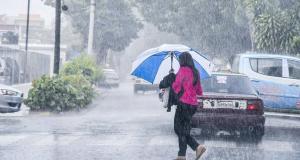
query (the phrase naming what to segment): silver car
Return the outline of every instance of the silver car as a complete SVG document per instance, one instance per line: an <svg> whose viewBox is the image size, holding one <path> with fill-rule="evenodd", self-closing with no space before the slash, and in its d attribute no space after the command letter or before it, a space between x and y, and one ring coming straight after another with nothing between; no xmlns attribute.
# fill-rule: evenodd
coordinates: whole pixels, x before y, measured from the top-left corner
<svg viewBox="0 0 300 160"><path fill-rule="evenodd" d="M0 113L3 113L16 112L20 110L23 100L23 96L24 94L20 91L12 87L1 84L0 85Z"/></svg>

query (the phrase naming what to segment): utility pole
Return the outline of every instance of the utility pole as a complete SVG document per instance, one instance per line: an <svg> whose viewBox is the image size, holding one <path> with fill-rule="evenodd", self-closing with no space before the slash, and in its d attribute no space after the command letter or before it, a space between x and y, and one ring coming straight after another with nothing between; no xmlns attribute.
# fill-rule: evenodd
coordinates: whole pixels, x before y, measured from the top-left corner
<svg viewBox="0 0 300 160"><path fill-rule="evenodd" d="M58 75L59 73L60 57L60 37L61 21L61 0L56 0L56 4L55 11L56 9L55 16L55 40L54 57L54 71L53 69L54 74Z"/></svg>
<svg viewBox="0 0 300 160"><path fill-rule="evenodd" d="M26 29L26 33L25 48L25 56L24 71L24 76L23 74L24 78L23 76L24 79L23 79L26 83L27 81L27 72L29 71L27 71L28 51L28 47L29 31L29 22L30 18L29 20L30 16L30 0L28 0L27 11L27 16ZM18 35L21 36L23 35Z"/></svg>
<svg viewBox="0 0 300 160"><path fill-rule="evenodd" d="M91 0L90 3L90 13L89 28L88 44L88 54L91 55L93 54L93 45L94 33L94 29L95 13L95 7L96 5L95 0Z"/></svg>

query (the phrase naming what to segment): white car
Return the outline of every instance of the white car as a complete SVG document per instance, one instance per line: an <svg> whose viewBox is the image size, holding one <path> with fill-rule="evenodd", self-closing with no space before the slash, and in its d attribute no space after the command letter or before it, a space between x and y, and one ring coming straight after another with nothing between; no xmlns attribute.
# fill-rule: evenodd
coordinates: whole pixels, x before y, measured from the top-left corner
<svg viewBox="0 0 300 160"><path fill-rule="evenodd" d="M20 91L16 89L6 85L0 84L0 113L5 113L16 112L20 110L23 100L23 93Z"/></svg>
<svg viewBox="0 0 300 160"><path fill-rule="evenodd" d="M240 73L247 75L252 81L253 86L258 92L260 96L264 101L266 107L270 108L285 109L294 109L299 107L300 99L300 59L294 57L281 55L265 54L257 54L249 52L243 54L238 54L234 56L231 60L231 68L233 72Z"/></svg>
<svg viewBox="0 0 300 160"><path fill-rule="evenodd" d="M120 80L118 75L116 71L112 69L103 69L104 78L103 81L101 81L99 85L105 87L119 87Z"/></svg>
<svg viewBox="0 0 300 160"><path fill-rule="evenodd" d="M140 78L135 77L137 78L135 78L134 89L134 93L136 94L140 92L144 93L148 91L157 91L158 93L159 89L159 88L157 84L152 84Z"/></svg>

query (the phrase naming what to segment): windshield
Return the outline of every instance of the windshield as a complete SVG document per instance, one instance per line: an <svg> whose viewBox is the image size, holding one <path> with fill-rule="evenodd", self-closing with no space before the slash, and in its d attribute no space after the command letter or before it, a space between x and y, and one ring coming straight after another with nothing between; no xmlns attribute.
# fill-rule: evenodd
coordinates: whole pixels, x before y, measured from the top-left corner
<svg viewBox="0 0 300 160"><path fill-rule="evenodd" d="M202 83L203 91L206 92L224 93L229 94L243 94L252 95L256 94L254 90L251 85L249 78L245 76L235 75L213 75L210 78L202 80Z"/></svg>

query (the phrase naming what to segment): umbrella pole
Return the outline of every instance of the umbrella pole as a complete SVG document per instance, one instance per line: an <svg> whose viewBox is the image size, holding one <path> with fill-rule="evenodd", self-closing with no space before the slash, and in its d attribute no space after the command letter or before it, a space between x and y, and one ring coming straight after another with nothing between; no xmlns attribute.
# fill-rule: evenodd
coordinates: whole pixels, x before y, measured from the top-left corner
<svg viewBox="0 0 300 160"><path fill-rule="evenodd" d="M175 53L171 52L171 70L173 70L173 60L174 54Z"/></svg>

